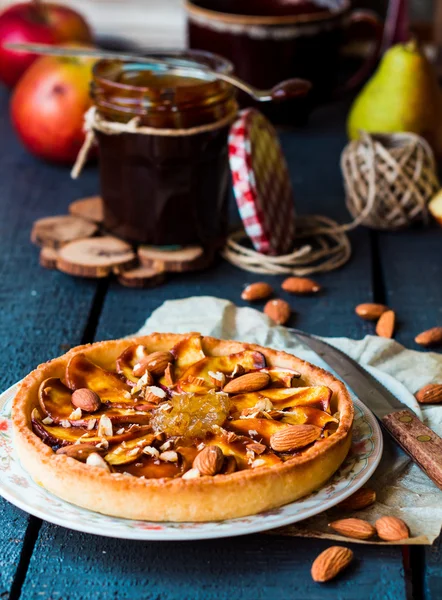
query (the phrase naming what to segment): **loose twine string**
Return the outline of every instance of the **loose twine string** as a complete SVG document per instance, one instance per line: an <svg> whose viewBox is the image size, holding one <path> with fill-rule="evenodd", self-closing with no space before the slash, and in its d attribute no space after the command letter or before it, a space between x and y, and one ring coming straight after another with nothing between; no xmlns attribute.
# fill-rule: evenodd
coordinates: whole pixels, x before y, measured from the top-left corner
<svg viewBox="0 0 442 600"><path fill-rule="evenodd" d="M341 164L346 192L346 206L354 218L352 222L340 225L328 217L311 215L296 218L296 240L305 239L311 243L296 248L291 254L275 257L263 255L240 243L247 237L243 231L230 234L222 255L232 263L250 272L265 274L289 274L301 276L334 270L346 263L351 255L351 245L347 233L362 224L377 229L394 230L405 227L418 220L428 221L427 204L440 187L436 172L434 156L430 147L424 139L414 134L370 135L362 131L360 139L347 145L342 154Z"/></svg>
<svg viewBox="0 0 442 600"><path fill-rule="evenodd" d="M224 258L241 269L258 274L264 274L305 276L310 274L332 271L344 265L351 257L351 245L347 233L362 224L379 229L397 229L419 219L426 221L428 217L427 203L439 188L434 157L431 149L425 140L414 134L399 134L372 136L362 131L360 140L349 143L342 153L341 164L346 192L346 206L354 218L352 222L341 225L327 216L311 215L296 217L296 240L305 240L305 243L286 255L274 256L265 255L244 244L247 236L243 229L229 235L222 253ZM108 121L99 114L94 106L86 112L84 126L86 137L71 173L72 179L78 177L86 161L91 147L95 142L95 130L108 135L128 133L163 136L188 136L215 130L230 124L235 116L230 115L214 123L186 129L160 129L138 125L141 119L137 117L126 123Z"/></svg>

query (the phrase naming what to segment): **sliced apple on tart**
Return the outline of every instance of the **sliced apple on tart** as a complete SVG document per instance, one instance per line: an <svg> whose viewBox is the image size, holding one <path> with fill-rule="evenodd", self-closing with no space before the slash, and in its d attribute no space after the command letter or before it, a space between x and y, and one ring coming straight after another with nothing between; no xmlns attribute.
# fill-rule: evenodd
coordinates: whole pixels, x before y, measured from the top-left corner
<svg viewBox="0 0 442 600"><path fill-rule="evenodd" d="M104 438L109 444L122 442L133 438L143 432L151 431L150 426L143 426L135 424L126 425L119 427L116 431L106 435L100 435L99 430L91 429L84 427L73 427L66 423L63 425L53 425L52 423L44 422L48 419L42 419L38 409L33 409L31 417L32 427L35 433L45 441L50 447L59 446L64 446L76 443L102 443Z"/></svg>
<svg viewBox="0 0 442 600"><path fill-rule="evenodd" d="M123 404L132 402L130 390L130 386L119 378L116 374L106 370L90 361L83 352L78 354L74 354L67 364L65 377L67 386L72 390L87 388L95 392L100 398L103 403L116 403Z"/></svg>

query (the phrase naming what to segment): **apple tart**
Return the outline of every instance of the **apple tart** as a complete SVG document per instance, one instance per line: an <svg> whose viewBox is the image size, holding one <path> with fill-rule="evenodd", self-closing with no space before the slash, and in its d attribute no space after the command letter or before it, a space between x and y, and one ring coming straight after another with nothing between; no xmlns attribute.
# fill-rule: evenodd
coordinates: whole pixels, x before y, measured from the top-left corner
<svg viewBox="0 0 442 600"><path fill-rule="evenodd" d="M321 487L337 470L349 451L353 418L353 405L345 386L331 374L287 353L250 344L221 340L192 333L187 335L165 334L102 342L75 348L64 355L41 365L25 378L13 403L12 416L16 447L23 465L37 483L63 499L88 509L117 517L157 521L209 521L246 516L287 504Z"/></svg>

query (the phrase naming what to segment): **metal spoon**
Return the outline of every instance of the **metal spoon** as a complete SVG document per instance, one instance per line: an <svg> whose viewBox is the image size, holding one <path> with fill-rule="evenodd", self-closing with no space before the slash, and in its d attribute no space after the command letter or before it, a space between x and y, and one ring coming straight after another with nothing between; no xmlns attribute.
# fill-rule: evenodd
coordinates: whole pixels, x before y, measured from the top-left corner
<svg viewBox="0 0 442 600"><path fill-rule="evenodd" d="M171 58L167 59L160 59L116 52L75 47L69 47L44 44L5 43L4 48L26 52L63 57L76 57L119 60L136 62L154 66L157 70L162 69L179 76L188 76L193 73L209 80L220 79L229 83L245 92L258 102L279 101L305 95L313 87L309 81L295 78L286 80L267 90L260 90L252 86L241 79L233 75L213 70L208 67L198 65L192 66L189 61Z"/></svg>

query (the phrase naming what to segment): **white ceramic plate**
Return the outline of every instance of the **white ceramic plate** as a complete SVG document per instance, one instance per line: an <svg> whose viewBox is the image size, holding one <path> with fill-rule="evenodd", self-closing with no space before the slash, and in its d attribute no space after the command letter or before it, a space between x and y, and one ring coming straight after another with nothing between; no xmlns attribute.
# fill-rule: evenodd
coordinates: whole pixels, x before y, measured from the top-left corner
<svg viewBox="0 0 442 600"><path fill-rule="evenodd" d="M381 458L383 445L381 432L375 417L359 400L355 399L355 417L352 447L346 460L334 477L319 491L294 503L263 513L243 518L216 522L198 523L194 522L178 523L169 522L163 523L137 521L111 517L83 509L59 499L35 483L21 466L13 445L10 415L12 400L17 390L17 383L0 396L0 495L21 509L37 517L58 525L84 532L125 539L154 540L179 540L202 539L237 536L272 529L297 522L329 509L353 493L367 481L375 470Z"/></svg>

